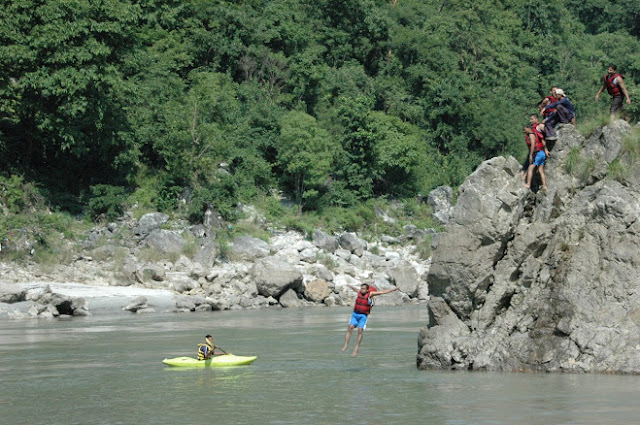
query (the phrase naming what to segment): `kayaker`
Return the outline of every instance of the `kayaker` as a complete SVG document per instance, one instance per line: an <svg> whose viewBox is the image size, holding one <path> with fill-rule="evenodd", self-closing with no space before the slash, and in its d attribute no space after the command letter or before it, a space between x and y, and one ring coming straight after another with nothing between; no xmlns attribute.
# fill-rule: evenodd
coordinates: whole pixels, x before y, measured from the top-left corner
<svg viewBox="0 0 640 425"><path fill-rule="evenodd" d="M359 348L368 317L370 313L372 304L372 298L376 296L386 294L398 290L398 288L396 288L378 291L367 284L362 284L359 289L351 285L347 285L351 290L358 292L352 315L346 332L344 345L342 348L342 352L346 351L353 330L356 326L358 330L357 340L352 356L357 356Z"/></svg>
<svg viewBox="0 0 640 425"><path fill-rule="evenodd" d="M198 344L198 351L197 356L198 360L204 360L209 359L213 356L221 353L215 353L215 350L218 349L223 352L221 354L228 354L218 346L214 345L212 335L205 335L205 344Z"/></svg>

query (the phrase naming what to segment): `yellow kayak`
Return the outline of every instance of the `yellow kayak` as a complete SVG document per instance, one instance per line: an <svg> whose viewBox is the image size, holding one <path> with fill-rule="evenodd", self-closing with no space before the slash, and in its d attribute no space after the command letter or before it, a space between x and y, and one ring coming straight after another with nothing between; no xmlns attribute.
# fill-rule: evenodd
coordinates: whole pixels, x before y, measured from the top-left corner
<svg viewBox="0 0 640 425"><path fill-rule="evenodd" d="M198 360L191 357L187 357L165 358L163 361L164 364L174 367L223 367L247 365L257 359L257 356L237 356L233 354L227 354L223 355L218 355L206 360Z"/></svg>

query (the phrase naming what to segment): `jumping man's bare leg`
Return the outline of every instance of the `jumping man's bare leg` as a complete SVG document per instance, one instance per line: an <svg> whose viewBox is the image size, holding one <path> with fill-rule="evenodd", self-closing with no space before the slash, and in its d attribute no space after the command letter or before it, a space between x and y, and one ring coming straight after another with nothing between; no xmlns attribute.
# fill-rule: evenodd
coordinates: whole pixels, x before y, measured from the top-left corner
<svg viewBox="0 0 640 425"><path fill-rule="evenodd" d="M359 347L363 337L363 333L364 329L362 328L358 328L357 340L356 343L352 356L356 356L358 353Z"/></svg>
<svg viewBox="0 0 640 425"><path fill-rule="evenodd" d="M345 342L343 347L342 349L343 353L347 348L354 326L350 324L347 329L345 337Z"/></svg>

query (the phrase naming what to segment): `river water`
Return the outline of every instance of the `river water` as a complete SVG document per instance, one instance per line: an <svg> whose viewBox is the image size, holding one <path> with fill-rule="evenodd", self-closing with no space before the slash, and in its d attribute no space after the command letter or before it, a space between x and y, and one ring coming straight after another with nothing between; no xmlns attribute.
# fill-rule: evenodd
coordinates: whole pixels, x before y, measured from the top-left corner
<svg viewBox="0 0 640 425"><path fill-rule="evenodd" d="M625 424L640 423L640 376L525 374L432 371L417 371L415 364L418 330L428 320L425 305L397 308L376 307L370 319L358 357L340 352L350 311L345 308L321 308L286 310L234 311L206 313L130 315L120 314L56 320L0 321L0 424L192 424L201 423L252 424ZM213 334L215 343L236 355L258 355L253 365L223 369L179 369L163 366L162 358L192 355L207 332Z"/></svg>

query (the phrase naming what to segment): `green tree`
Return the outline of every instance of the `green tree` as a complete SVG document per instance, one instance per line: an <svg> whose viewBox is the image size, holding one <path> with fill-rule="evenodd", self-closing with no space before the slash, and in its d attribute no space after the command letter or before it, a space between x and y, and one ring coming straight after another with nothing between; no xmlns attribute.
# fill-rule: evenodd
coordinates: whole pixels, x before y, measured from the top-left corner
<svg viewBox="0 0 640 425"><path fill-rule="evenodd" d="M65 171L56 175L68 184L71 176L75 182L105 179L105 175L114 180L130 171L130 164L117 163L119 155L131 148L122 133L128 132L126 117L122 113L126 94L123 90L122 59L133 44L133 33L139 18L139 8L127 1L107 0L96 2L85 0L17 0L5 4L0 10L0 128L6 136L7 150L13 155L7 160L27 171L44 166Z"/></svg>
<svg viewBox="0 0 640 425"><path fill-rule="evenodd" d="M278 159L281 167L290 178L298 207L298 214L301 214L305 203L312 201L319 195L319 188L326 183L337 146L326 130L322 129L314 118L304 112L292 111L282 117L280 143L278 151Z"/></svg>

